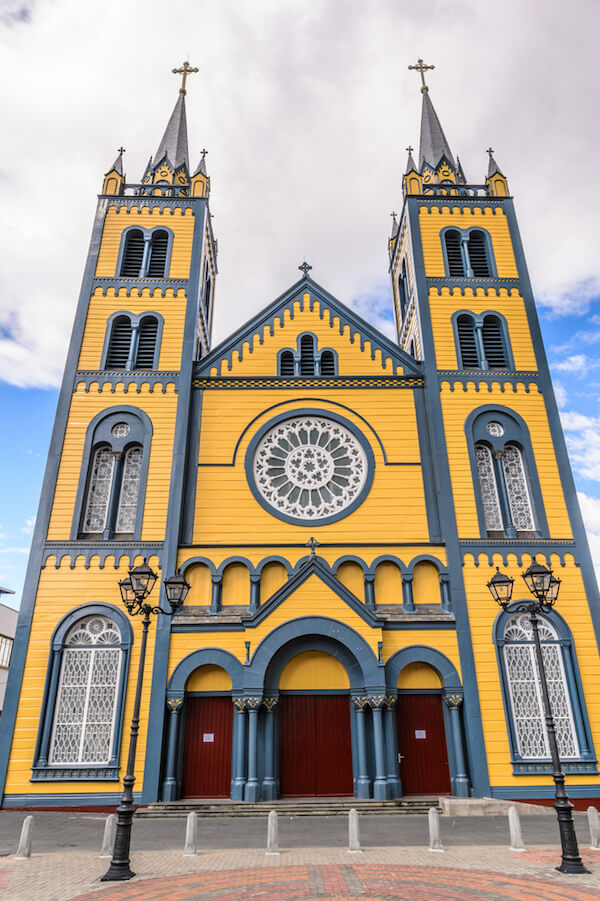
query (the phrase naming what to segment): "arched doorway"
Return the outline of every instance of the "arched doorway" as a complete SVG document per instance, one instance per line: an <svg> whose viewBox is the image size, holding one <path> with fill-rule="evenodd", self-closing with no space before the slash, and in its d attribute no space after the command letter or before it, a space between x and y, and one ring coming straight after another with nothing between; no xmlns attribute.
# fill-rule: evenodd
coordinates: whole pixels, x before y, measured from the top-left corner
<svg viewBox="0 0 600 901"><path fill-rule="evenodd" d="M352 796L353 790L352 754L349 678L344 666L334 657L322 651L314 650L299 653L289 661L282 671L279 682L279 763L280 793L282 797Z"/></svg>
<svg viewBox="0 0 600 901"><path fill-rule="evenodd" d="M440 677L434 668L425 663L413 662L404 667L398 677L398 696L396 711L400 777L404 795L435 795L451 793L451 786Z"/></svg>
<svg viewBox="0 0 600 901"><path fill-rule="evenodd" d="M185 720L182 783L182 798L226 798L230 796L231 782L232 738L233 708L231 694L232 683L229 674L218 665L203 665L192 672L186 684L185 701Z"/></svg>

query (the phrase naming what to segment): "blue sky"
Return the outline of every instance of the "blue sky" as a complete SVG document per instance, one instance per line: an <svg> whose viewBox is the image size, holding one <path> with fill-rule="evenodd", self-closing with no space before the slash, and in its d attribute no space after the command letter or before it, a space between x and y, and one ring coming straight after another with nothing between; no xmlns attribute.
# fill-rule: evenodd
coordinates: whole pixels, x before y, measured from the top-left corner
<svg viewBox="0 0 600 901"><path fill-rule="evenodd" d="M496 0L430 0L425 21L420 4L390 0L255 0L179 0L176 16L166 15L160 0L0 0L0 120L9 139L0 143L0 400L5 426L0 473L0 585L14 589L18 601L61 375L87 252L96 195L120 145L126 146L125 167L130 182L138 180L158 143L178 94L179 79L170 72L187 57L200 72L188 79L187 109L192 167L206 146L214 227L219 243L214 339L216 343L296 281L300 261L308 259L315 280L389 334L391 313L386 251L391 209L399 210L407 144L418 146L421 96L417 74L406 69L420 57L436 66L429 74L430 94L454 154L459 155L469 182L483 182L490 144L515 196L517 212L593 554L600 562L600 262L597 220L600 186L592 161L600 140L600 118L595 114L600 87L597 53L600 5L589 0L504 0L500 11Z"/></svg>

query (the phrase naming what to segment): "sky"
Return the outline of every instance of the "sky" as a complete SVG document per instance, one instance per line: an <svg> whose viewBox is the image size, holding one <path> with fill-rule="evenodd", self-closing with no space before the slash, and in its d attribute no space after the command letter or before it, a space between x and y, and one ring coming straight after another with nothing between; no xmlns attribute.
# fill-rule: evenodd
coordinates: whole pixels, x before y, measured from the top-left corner
<svg viewBox="0 0 600 901"><path fill-rule="evenodd" d="M489 145L508 180L515 202L592 553L600 571L600 260L597 223L600 189L595 156L599 142L597 40L600 6L595 0L494 0L429 0L426 6L409 0L178 0L178 4L139 0L0 0L0 122L0 407L5 428L0 447L0 585L16 591L2 600L18 606L60 381L102 177L123 144L128 181L137 181L156 149L177 96L179 78L170 72L186 58L200 71L188 79L187 109L192 168L206 147L214 228L219 244L214 344L298 279L298 264L308 259L314 279L386 333L394 334L386 251L392 211L401 209L401 180L408 145L418 146L421 95L418 74L406 68L420 57L437 68L428 75L430 94L454 154L459 155L469 182L483 182Z"/></svg>

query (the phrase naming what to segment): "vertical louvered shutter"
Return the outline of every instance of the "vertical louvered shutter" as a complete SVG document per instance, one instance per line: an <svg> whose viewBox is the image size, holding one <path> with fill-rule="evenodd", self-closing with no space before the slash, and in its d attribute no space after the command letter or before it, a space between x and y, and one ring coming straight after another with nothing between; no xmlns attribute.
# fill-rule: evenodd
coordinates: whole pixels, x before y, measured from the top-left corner
<svg viewBox="0 0 600 901"><path fill-rule="evenodd" d="M294 376L294 359L292 351L285 351L281 353L280 360L280 375L286 377Z"/></svg>
<svg viewBox="0 0 600 901"><path fill-rule="evenodd" d="M206 320L208 323L208 319L210 310L210 300L211 296L212 284L210 277L208 277L205 283L203 295L203 303Z"/></svg>
<svg viewBox="0 0 600 901"><path fill-rule="evenodd" d="M156 318L152 316L145 316L140 323L137 351L135 365L135 369L153 369L156 345L158 323Z"/></svg>
<svg viewBox="0 0 600 901"><path fill-rule="evenodd" d="M470 264L474 277L483 278L490 276L490 270L488 261L486 244L484 234L478 230L472 230L469 236L468 249Z"/></svg>
<svg viewBox="0 0 600 901"><path fill-rule="evenodd" d="M163 230L157 230L152 233L150 259L148 269L148 277L163 278L167 276L165 272L168 242L168 234Z"/></svg>
<svg viewBox="0 0 600 901"><path fill-rule="evenodd" d="M462 315L458 317L457 324L458 335L462 368L479 368L480 364L478 356L475 336L474 321L472 317L468 315Z"/></svg>
<svg viewBox="0 0 600 901"><path fill-rule="evenodd" d="M300 365L300 375L305 376L314 375L315 367L314 341L312 336L308 335L304 335L301 339L301 343L300 350L301 354Z"/></svg>
<svg viewBox="0 0 600 901"><path fill-rule="evenodd" d="M335 359L333 353L328 350L322 352L320 360L320 368L322 376L335 376Z"/></svg>
<svg viewBox="0 0 600 901"><path fill-rule="evenodd" d="M113 321L111 332L108 352L106 362L106 369L120 369L125 367L129 356L132 334L132 328L130 319L126 316L119 316Z"/></svg>
<svg viewBox="0 0 600 901"><path fill-rule="evenodd" d="M482 329L482 337L485 357L489 368L507 368L507 362L501 323L497 316L489 315L484 318Z"/></svg>
<svg viewBox="0 0 600 901"><path fill-rule="evenodd" d="M139 278L143 260L144 248L144 239L143 234L139 229L135 229L128 232L121 267L121 276Z"/></svg>
<svg viewBox="0 0 600 901"><path fill-rule="evenodd" d="M450 230L445 233L445 238L446 252L448 264L448 274L452 277L464 277L465 275L463 260L461 250L461 243L459 233L454 230Z"/></svg>

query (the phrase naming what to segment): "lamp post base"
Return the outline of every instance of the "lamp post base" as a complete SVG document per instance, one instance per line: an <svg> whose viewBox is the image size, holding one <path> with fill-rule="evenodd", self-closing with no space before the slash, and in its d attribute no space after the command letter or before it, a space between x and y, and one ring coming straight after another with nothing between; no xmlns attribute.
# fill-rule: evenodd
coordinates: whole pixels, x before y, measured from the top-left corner
<svg viewBox="0 0 600 901"><path fill-rule="evenodd" d="M101 881L127 881L136 875L128 866L124 867L115 866L111 865L105 875L101 877Z"/></svg>

